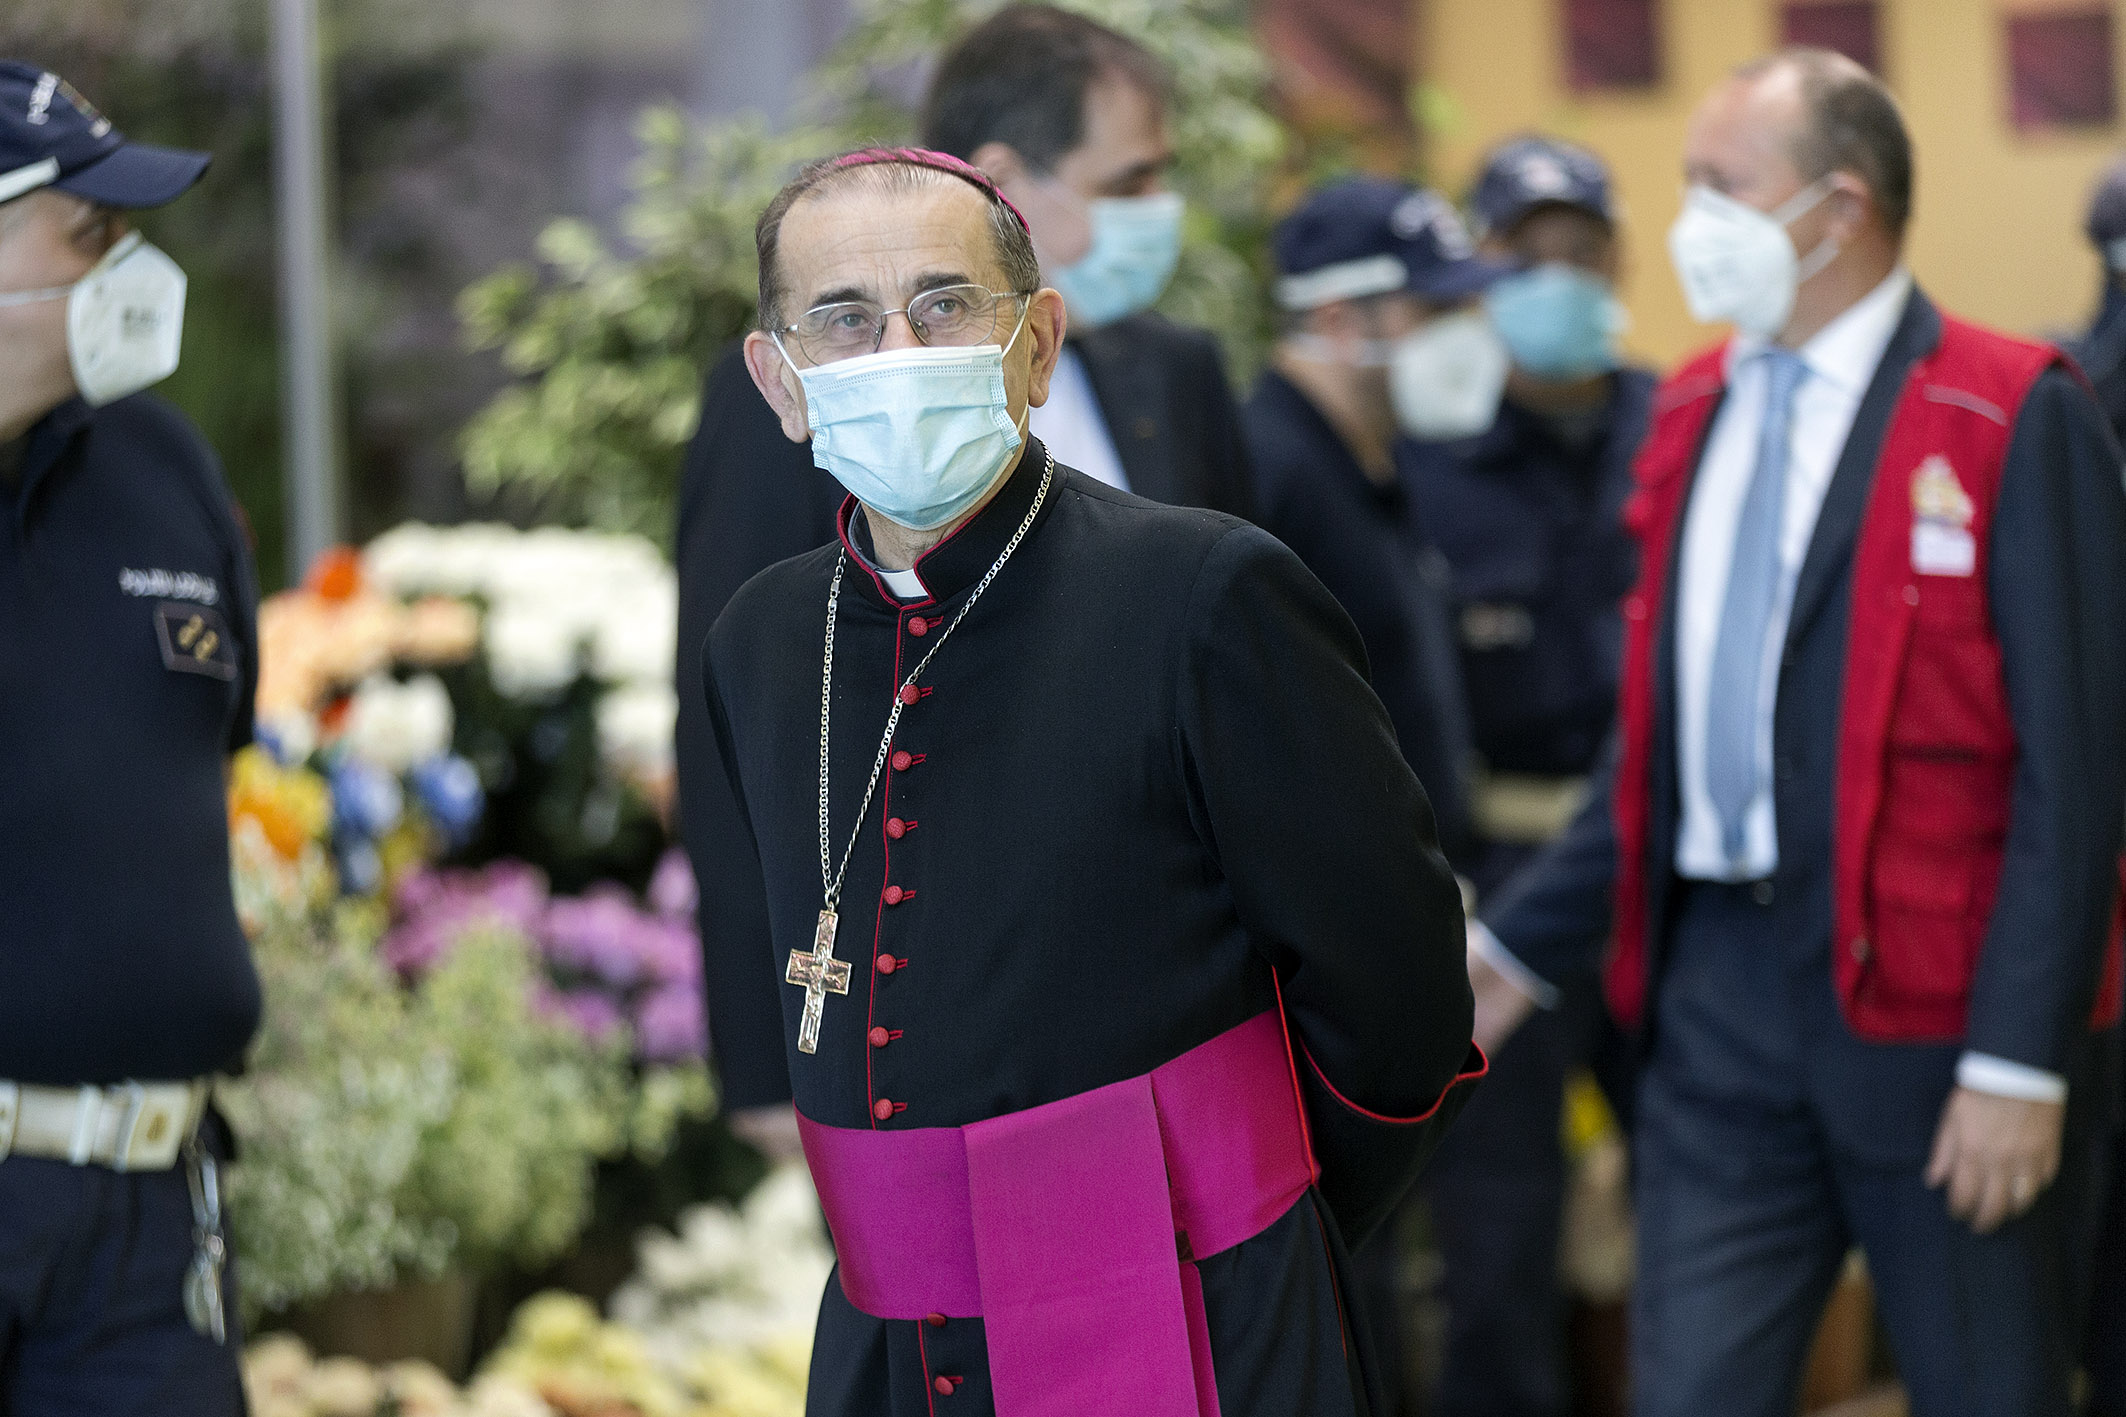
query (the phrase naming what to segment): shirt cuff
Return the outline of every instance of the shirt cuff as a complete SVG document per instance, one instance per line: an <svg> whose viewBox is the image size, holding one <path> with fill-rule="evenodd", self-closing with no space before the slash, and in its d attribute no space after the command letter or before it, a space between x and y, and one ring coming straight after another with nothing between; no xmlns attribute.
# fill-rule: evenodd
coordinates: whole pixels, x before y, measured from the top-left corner
<svg viewBox="0 0 2126 1417"><path fill-rule="evenodd" d="M1956 1083L1965 1089L2018 1100L2058 1103L2064 1103L2068 1095L2067 1080L2058 1074L1984 1053L1966 1051L1959 1060L1956 1072Z"/></svg>
<svg viewBox="0 0 2126 1417"><path fill-rule="evenodd" d="M1560 990L1536 974L1506 948L1491 929L1480 920L1471 917L1468 922L1468 947L1539 1008L1552 1011L1560 1002Z"/></svg>

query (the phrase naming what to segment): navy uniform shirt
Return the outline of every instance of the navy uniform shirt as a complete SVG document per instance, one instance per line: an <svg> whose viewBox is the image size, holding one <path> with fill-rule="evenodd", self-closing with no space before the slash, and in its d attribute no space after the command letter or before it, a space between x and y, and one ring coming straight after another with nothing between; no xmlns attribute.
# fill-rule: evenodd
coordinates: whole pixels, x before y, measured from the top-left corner
<svg viewBox="0 0 2126 1417"><path fill-rule="evenodd" d="M1469 843L1466 781L1471 735L1445 607L1446 567L1425 536L1407 480L1384 486L1369 479L1335 430L1298 388L1274 370L1265 370L1242 412L1256 477L1259 524L1290 547L1336 598L1361 632L1373 687L1386 707L1403 754L1432 800L1441 842L1454 857Z"/></svg>
<svg viewBox="0 0 2126 1417"><path fill-rule="evenodd" d="M2099 405L2117 437L2126 443L2126 292L2113 280L2107 280L2100 308L2088 331L2064 346L2089 379Z"/></svg>
<svg viewBox="0 0 2126 1417"><path fill-rule="evenodd" d="M258 1023L261 993L232 901L225 791L226 755L250 739L255 678L255 587L244 538L212 454L182 417L153 397L134 396L93 412L75 400L47 415L16 448L14 475L0 482L0 822L0 1079L60 1086L193 1077L235 1065Z"/></svg>
<svg viewBox="0 0 2126 1417"><path fill-rule="evenodd" d="M1593 768L1613 717L1621 657L1620 603L1635 579L1637 552L1619 517L1631 489L1631 465L1644 434L1654 378L1643 370L1616 372L1611 397L1578 423L1556 421L1507 401L1492 429L1475 438L1449 443L1404 443L1401 456L1427 532L1451 566L1451 605L1477 751L1489 768L1503 772L1572 777Z"/></svg>

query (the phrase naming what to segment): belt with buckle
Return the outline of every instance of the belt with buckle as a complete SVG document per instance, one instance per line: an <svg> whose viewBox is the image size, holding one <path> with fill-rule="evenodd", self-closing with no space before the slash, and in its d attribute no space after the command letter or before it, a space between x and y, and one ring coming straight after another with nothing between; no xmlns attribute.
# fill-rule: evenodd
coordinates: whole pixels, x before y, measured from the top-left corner
<svg viewBox="0 0 2126 1417"><path fill-rule="evenodd" d="M1491 841L1516 845L1542 845L1562 834L1585 803L1590 781L1586 776L1552 777L1527 774L1486 772L1476 777L1471 796L1472 817L1479 834Z"/></svg>
<svg viewBox="0 0 2126 1417"><path fill-rule="evenodd" d="M175 1165L185 1144L197 1134L210 1091L205 1078L192 1081L64 1088L0 1081L0 1159L17 1156L65 1161L76 1166L97 1165L121 1172L167 1170Z"/></svg>

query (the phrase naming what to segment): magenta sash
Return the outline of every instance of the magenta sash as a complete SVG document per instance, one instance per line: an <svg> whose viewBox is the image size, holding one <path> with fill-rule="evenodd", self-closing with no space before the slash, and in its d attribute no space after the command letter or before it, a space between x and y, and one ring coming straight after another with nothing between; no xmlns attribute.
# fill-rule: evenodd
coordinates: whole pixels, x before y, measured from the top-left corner
<svg viewBox="0 0 2126 1417"><path fill-rule="evenodd" d="M999 1417L1076 1417L1122 1404L1139 1417L1218 1417L1197 1260L1258 1235L1291 1208L1317 1177L1280 1016L1270 1010L1142 1076L965 1127L881 1131L827 1127L799 1115L802 1140L836 1246L840 1284L855 1308L879 1318L983 1317L993 1392Z"/></svg>

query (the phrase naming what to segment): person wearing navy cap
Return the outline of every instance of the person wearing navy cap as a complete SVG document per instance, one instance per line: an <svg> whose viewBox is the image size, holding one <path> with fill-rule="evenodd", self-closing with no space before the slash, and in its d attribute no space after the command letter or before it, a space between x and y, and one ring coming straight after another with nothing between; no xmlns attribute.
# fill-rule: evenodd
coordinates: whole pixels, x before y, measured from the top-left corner
<svg viewBox="0 0 2126 1417"><path fill-rule="evenodd" d="M1320 188L1278 224L1272 235L1282 329L1270 360L1242 412L1256 482L1259 523L1295 550L1352 615L1365 642L1375 686L1394 721L1403 754L1428 790L1449 857L1459 857L1469 836L1466 786L1470 733L1444 605L1445 567L1419 527L1418 507L1396 463L1395 444L1404 435L1445 436L1479 431L1491 421L1506 377L1507 357L1478 300L1505 268L1478 258L1453 206L1434 192L1377 178L1353 177Z"/></svg>
<svg viewBox="0 0 2126 1417"><path fill-rule="evenodd" d="M2126 156L2110 163L2092 193L2084 230L2104 263L2100 305L2087 332L2063 346L2085 372L2116 435L2126 443ZM2094 1417L2126 1417L2126 1127L2120 1128L2114 1153L2112 1179L2095 1271L2098 1277L2084 1362L2090 1381L2088 1412Z"/></svg>
<svg viewBox="0 0 2126 1417"><path fill-rule="evenodd" d="M1513 361L1495 421L1471 438L1404 442L1404 466L1429 534L1452 569L1449 598L1478 761L1471 794L1473 844L1464 866L1481 898L1560 832L1582 800L1613 717L1621 639L1620 601L1632 584L1636 556L1620 517L1655 381L1649 372L1621 365L1614 339L1624 321L1617 297L1617 213L1606 168L1590 151L1533 135L1504 142L1489 155L1468 199L1482 255L1513 269L1486 289L1485 306ZM1447 1415L1558 1417L1570 1410L1558 1257L1566 1174L1558 1120L1567 1074L1591 1058L1615 1095L1617 1053L1590 979L1513 1038L1496 1062L1493 1081L1442 1149L1426 1176L1442 1258L1448 1329L1434 1410Z"/></svg>
<svg viewBox="0 0 2126 1417"><path fill-rule="evenodd" d="M0 859L0 1247L0 1410L18 1416L149 1412L204 1417L241 1413L235 1306L225 1280L216 1168L227 1138L207 1104L209 1077L237 1065L260 1017L260 989L232 899L224 787L227 755L250 739L256 671L253 573L236 511L210 450L177 411L141 392L177 367L185 289L182 270L129 229L128 212L173 200L202 174L209 157L131 143L56 74L0 60L0 597L0 818L16 826Z"/></svg>
<svg viewBox="0 0 2126 1417"><path fill-rule="evenodd" d="M1467 789L1472 739L1446 605L1448 569L1422 527L1422 506L1398 461L1397 444L1407 436L1454 437L1480 432L1493 418L1507 374L1508 356L1482 310L1481 295L1507 268L1479 258L1453 205L1432 191L1374 177L1352 177L1326 185L1305 198L1272 232L1281 335L1242 413L1256 485L1259 523L1293 549L1343 606L1359 629L1375 689L1389 712L1403 756L1428 792L1449 860L1461 861L1471 843ZM1402 1313L1392 1226L1353 1256L1380 1368L1400 1378ZM1396 1406L1407 1408L1417 1395L1400 1392Z"/></svg>

